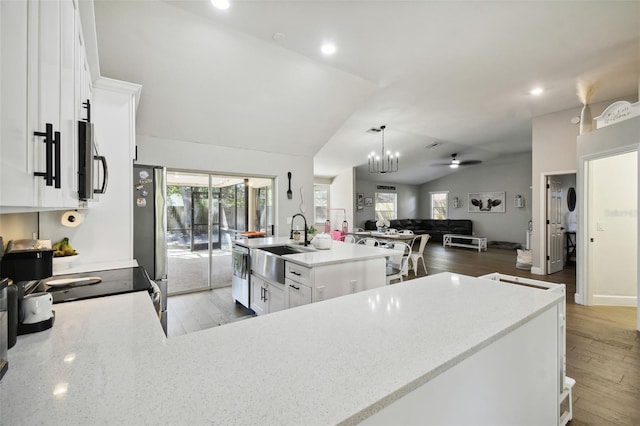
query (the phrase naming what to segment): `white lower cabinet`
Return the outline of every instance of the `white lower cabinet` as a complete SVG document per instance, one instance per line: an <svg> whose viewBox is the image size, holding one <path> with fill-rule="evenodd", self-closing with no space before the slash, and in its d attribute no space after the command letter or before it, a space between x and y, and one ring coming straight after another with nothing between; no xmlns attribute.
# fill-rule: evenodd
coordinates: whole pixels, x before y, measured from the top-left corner
<svg viewBox="0 0 640 426"><path fill-rule="evenodd" d="M301 283L295 281L289 278L286 278L285 281L287 297L288 297L288 307L291 308L308 304L312 302L312 288L308 286Z"/></svg>
<svg viewBox="0 0 640 426"><path fill-rule="evenodd" d="M258 315L270 313L285 309L287 307L285 303L285 286L279 283L269 282L254 274L251 274L251 299L250 308Z"/></svg>
<svg viewBox="0 0 640 426"><path fill-rule="evenodd" d="M385 270L385 258L362 260L306 267L289 261L285 262L285 276L289 298L289 307L299 306L306 303L310 303L350 294L386 285Z"/></svg>

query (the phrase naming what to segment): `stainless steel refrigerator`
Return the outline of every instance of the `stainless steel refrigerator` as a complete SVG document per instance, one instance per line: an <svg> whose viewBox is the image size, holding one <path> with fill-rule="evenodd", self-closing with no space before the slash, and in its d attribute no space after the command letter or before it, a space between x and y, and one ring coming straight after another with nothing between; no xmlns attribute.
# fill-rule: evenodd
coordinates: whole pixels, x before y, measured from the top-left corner
<svg viewBox="0 0 640 426"><path fill-rule="evenodd" d="M161 292L161 307L160 318L165 334L167 333L167 258L166 231L167 227L166 212L166 171L164 167L133 164L133 206L134 212L133 219L133 249L134 257L140 266L142 266L149 276L158 286Z"/></svg>
<svg viewBox="0 0 640 426"><path fill-rule="evenodd" d="M152 280L162 280L167 278L166 215L166 191L165 187L166 173L165 167L134 164L133 169L134 189L133 193L134 225L134 257L140 266L144 268Z"/></svg>

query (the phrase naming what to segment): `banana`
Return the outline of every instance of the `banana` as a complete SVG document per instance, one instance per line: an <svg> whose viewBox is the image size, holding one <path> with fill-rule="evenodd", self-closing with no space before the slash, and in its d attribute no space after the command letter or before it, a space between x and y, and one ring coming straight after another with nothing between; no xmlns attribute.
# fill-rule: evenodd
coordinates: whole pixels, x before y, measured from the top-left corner
<svg viewBox="0 0 640 426"><path fill-rule="evenodd" d="M56 257L72 256L78 254L74 248L69 244L69 240L66 236L62 240L52 245L52 249L54 250L53 256Z"/></svg>

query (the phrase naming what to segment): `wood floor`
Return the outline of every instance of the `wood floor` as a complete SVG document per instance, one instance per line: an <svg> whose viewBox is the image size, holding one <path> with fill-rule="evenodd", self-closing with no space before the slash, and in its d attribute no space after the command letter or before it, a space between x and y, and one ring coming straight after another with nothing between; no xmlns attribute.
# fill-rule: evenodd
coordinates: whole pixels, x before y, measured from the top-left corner
<svg viewBox="0 0 640 426"><path fill-rule="evenodd" d="M575 266L568 265L564 271L546 276L534 275L529 272L515 268L516 252L511 250L490 249L486 252L460 248L443 248L440 243L429 242L424 255L429 275L449 271L474 276L495 272L566 284L567 293L567 375L577 380L573 390L573 420L570 425L640 425L640 334L636 330L636 308L614 307L588 307L574 304L575 284ZM231 301L230 288L169 297L169 337L175 336L241 319L251 318L251 312ZM421 265L418 270L418 276L425 276ZM415 278L411 270L409 279Z"/></svg>

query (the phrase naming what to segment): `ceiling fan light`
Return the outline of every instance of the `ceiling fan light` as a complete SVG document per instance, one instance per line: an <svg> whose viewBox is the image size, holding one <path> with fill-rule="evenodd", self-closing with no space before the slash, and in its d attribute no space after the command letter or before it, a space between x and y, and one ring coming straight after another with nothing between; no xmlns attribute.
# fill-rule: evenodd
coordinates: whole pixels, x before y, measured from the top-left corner
<svg viewBox="0 0 640 426"><path fill-rule="evenodd" d="M459 167L459 163L458 162L454 163L453 162L450 164L450 168L455 169Z"/></svg>

